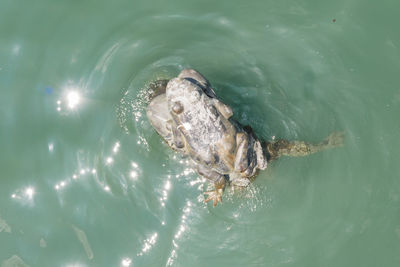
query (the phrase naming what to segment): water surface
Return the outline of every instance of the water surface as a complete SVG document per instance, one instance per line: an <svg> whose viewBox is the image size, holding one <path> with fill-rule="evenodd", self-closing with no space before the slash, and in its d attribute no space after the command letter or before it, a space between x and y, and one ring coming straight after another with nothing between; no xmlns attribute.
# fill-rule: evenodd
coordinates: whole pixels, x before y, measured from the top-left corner
<svg viewBox="0 0 400 267"><path fill-rule="evenodd" d="M399 2L389 0L372 3L358 0L326 2L306 0L292 1L41 1L3 0L0 6L0 204L0 263L7 266L124 266L400 266L400 204L399 159L400 68L398 22ZM203 203L203 193L209 185L187 166L186 161L167 147L151 127L144 114L148 83L154 79L174 77L185 67L196 68L208 78L223 101L232 106L237 120L252 126L262 139L283 138L318 142L333 131L345 131L345 147L302 158L283 158L269 165L250 187L240 192L226 189L223 204L215 208Z"/></svg>

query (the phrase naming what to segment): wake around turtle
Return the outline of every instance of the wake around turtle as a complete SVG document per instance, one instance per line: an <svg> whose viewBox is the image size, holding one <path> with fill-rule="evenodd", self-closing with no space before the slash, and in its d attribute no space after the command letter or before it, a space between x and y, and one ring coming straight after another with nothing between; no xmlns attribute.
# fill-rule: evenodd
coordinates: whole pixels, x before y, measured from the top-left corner
<svg viewBox="0 0 400 267"><path fill-rule="evenodd" d="M215 190L206 192L208 196L205 202L213 201L215 207L218 202L222 202L222 194L227 184L232 184L238 186L246 186L250 183L250 179L256 176L259 170L264 170L269 162L283 156L305 156L329 148L343 146L343 133L335 132L330 135L322 142L318 144L311 144L301 141L289 141L281 139L276 141L261 142L249 126L243 126L232 118L233 112L231 107L225 104L218 99L208 80L200 73L192 69L184 69L177 77L170 80L159 80L152 83L151 87L153 91L146 113L151 124L158 133L172 149L190 158L191 164L198 174L214 182Z"/></svg>

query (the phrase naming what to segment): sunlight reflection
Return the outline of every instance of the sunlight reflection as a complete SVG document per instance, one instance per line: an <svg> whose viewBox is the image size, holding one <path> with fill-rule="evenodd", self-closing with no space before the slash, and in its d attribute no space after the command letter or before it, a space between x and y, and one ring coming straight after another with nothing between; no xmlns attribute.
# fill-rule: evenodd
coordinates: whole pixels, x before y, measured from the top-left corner
<svg viewBox="0 0 400 267"><path fill-rule="evenodd" d="M65 181L61 181L60 183L56 184L54 188L57 190L59 190L67 185L67 182Z"/></svg>
<svg viewBox="0 0 400 267"><path fill-rule="evenodd" d="M165 207L167 199L168 199L168 193L172 188L173 183L171 183L171 179L183 177L185 177L191 174L195 173L195 172L192 168L188 167L187 167L180 173L172 175L171 174L167 175L167 179L162 189L161 190L161 197L159 197L160 203L162 207ZM197 179L189 182L191 186L198 184L201 184L198 186L202 186L205 181L205 179L198 176L197 175ZM181 164L184 164L189 165L189 161L187 160L181 160L177 161ZM165 164L162 165L165 166Z"/></svg>
<svg viewBox="0 0 400 267"><path fill-rule="evenodd" d="M164 190L162 190L162 197L160 198L161 206L164 207L165 205L166 200L167 202L168 196L168 192L171 188L172 186L170 181L171 175L168 175L167 178L168 178L164 186Z"/></svg>
<svg viewBox="0 0 400 267"><path fill-rule="evenodd" d="M136 180L137 176L138 178L138 173L135 171L131 171L130 173L130 177L134 180Z"/></svg>
<svg viewBox="0 0 400 267"><path fill-rule="evenodd" d="M74 110L75 109L81 104L83 99L80 92L82 90L78 87L70 85L72 83L70 80L68 83L69 85L65 86L63 90L63 100L59 99L56 101L57 107L57 111L61 112L64 109Z"/></svg>
<svg viewBox="0 0 400 267"><path fill-rule="evenodd" d="M171 188L171 184L170 181L167 181L164 188L166 189L164 190L169 190Z"/></svg>
<svg viewBox="0 0 400 267"><path fill-rule="evenodd" d="M29 187L25 189L25 195L29 198L27 199L32 199L35 193L34 189L33 187Z"/></svg>
<svg viewBox="0 0 400 267"><path fill-rule="evenodd" d="M49 143L48 146L48 148L49 152L53 152L54 148L54 144L53 143Z"/></svg>
<svg viewBox="0 0 400 267"><path fill-rule="evenodd" d="M120 146L119 140L118 142L116 142L113 148L113 150L114 154L118 153Z"/></svg>
<svg viewBox="0 0 400 267"><path fill-rule="evenodd" d="M137 256L141 256L145 253L149 251L154 245L157 241L158 234L159 233L155 232L150 237L145 240L144 239L144 243L141 252L138 253Z"/></svg>
<svg viewBox="0 0 400 267"><path fill-rule="evenodd" d="M133 260L127 257L125 258L123 258L121 262L121 266L124 267L129 267L131 265L132 261Z"/></svg>
<svg viewBox="0 0 400 267"><path fill-rule="evenodd" d="M32 186L28 186L23 189L19 189L15 191L15 192L11 194L11 198L19 201L23 204L27 204L32 205L34 200L34 196L36 195L36 191L34 187Z"/></svg>
<svg viewBox="0 0 400 267"><path fill-rule="evenodd" d="M81 94L82 89L76 86L72 85L72 81L68 81L67 85L63 88L62 99L58 99L56 100L57 108L56 108L58 112L66 114L69 113L64 111L72 110L71 111L76 109L81 104L83 100L82 93Z"/></svg>
<svg viewBox="0 0 400 267"><path fill-rule="evenodd" d="M111 157L107 157L106 159L106 163L107 165L111 165L114 161L115 160Z"/></svg>
<svg viewBox="0 0 400 267"><path fill-rule="evenodd" d="M135 162L131 162L132 167L134 168L138 168L138 164Z"/></svg>
<svg viewBox="0 0 400 267"><path fill-rule="evenodd" d="M183 173L186 177L188 175L195 172L194 171L192 168L186 168Z"/></svg>
<svg viewBox="0 0 400 267"><path fill-rule="evenodd" d="M197 184L201 184L205 182L205 179L199 176L198 176L196 180L194 180L190 181L190 185L193 186Z"/></svg>
<svg viewBox="0 0 400 267"><path fill-rule="evenodd" d="M72 90L67 93L67 97L68 106L70 109L74 109L80 102L81 98L78 92L74 90Z"/></svg>
<svg viewBox="0 0 400 267"><path fill-rule="evenodd" d="M173 264L174 260L176 257L176 251L175 249L171 251L171 254L167 261L166 267L167 266L171 266Z"/></svg>
<svg viewBox="0 0 400 267"><path fill-rule="evenodd" d="M57 100L56 104L57 102L57 111L61 112L59 111L63 110L61 108L61 102L62 104L61 100Z"/></svg>
<svg viewBox="0 0 400 267"><path fill-rule="evenodd" d="M79 178L83 178L92 174L92 176L96 177L97 171L96 169L92 168L93 169L86 167L88 168L81 168L77 173L73 174L70 178L66 178L65 180L60 181L56 184L54 185L54 189L58 191L66 187L72 182L78 179ZM103 186L104 190L106 191L110 191L110 188L107 186Z"/></svg>
<svg viewBox="0 0 400 267"><path fill-rule="evenodd" d="M139 167L137 163L132 161L131 164L131 165L133 169L133 170L130 171L129 176L132 180L136 181L137 180L139 176L139 172L138 167Z"/></svg>
<svg viewBox="0 0 400 267"><path fill-rule="evenodd" d="M181 217L181 221L178 227L178 229L174 236L174 239L172 240L172 244L175 248L179 247L178 243L178 239L180 239L184 233L188 230L187 217L189 216L191 209L192 204L189 200L187 202L183 209L183 213ZM176 258L177 254L176 249L172 250L170 255L167 261L167 266L171 266Z"/></svg>

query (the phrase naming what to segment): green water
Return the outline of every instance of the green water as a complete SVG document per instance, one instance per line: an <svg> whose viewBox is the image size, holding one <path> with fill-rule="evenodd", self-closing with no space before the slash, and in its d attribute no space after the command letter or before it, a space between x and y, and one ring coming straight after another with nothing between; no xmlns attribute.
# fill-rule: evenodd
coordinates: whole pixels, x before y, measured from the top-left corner
<svg viewBox="0 0 400 267"><path fill-rule="evenodd" d="M322 1L311 0L255 1L45 1L1 0L0 8L0 262L5 266L154 266L400 266L400 159L399 144L400 84L400 36L398 28L399 1L368 1L354 0ZM233 107L236 120L253 126L259 137L296 139L317 142L333 131L345 131L345 147L302 158L283 158L269 165L249 188L241 192L225 191L223 204L215 208L202 202L208 184L190 170L183 159L169 149L151 127L144 114L147 82L155 79L172 77L185 67L196 68L208 78L223 101Z"/></svg>

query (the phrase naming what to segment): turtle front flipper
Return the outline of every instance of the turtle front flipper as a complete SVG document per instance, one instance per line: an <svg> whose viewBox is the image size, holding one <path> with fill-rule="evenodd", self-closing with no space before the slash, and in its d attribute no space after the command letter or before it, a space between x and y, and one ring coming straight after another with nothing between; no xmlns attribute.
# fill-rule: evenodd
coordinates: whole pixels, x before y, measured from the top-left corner
<svg viewBox="0 0 400 267"><path fill-rule="evenodd" d="M214 182L214 184L215 190L205 192L203 193L209 196L205 200L206 203L212 200L214 208L220 201L222 204L222 197L225 187L226 184L225 180L225 176L218 173L200 164L198 165L197 166L197 172L202 176Z"/></svg>
<svg viewBox="0 0 400 267"><path fill-rule="evenodd" d="M224 176L220 176L218 180L214 182L215 190L205 192L203 193L209 196L207 197L209 198L205 199L205 203L207 203L212 200L213 202L213 206L215 207L218 203L218 202L222 203L222 196L224 191L225 185L225 180Z"/></svg>
<svg viewBox="0 0 400 267"><path fill-rule="evenodd" d="M212 200L213 202L213 206L216 207L216 206L218 203L218 202L222 203L222 199L223 189L217 189L213 191L208 191L203 194L208 194L208 198L206 200L205 198L205 203L207 203Z"/></svg>

